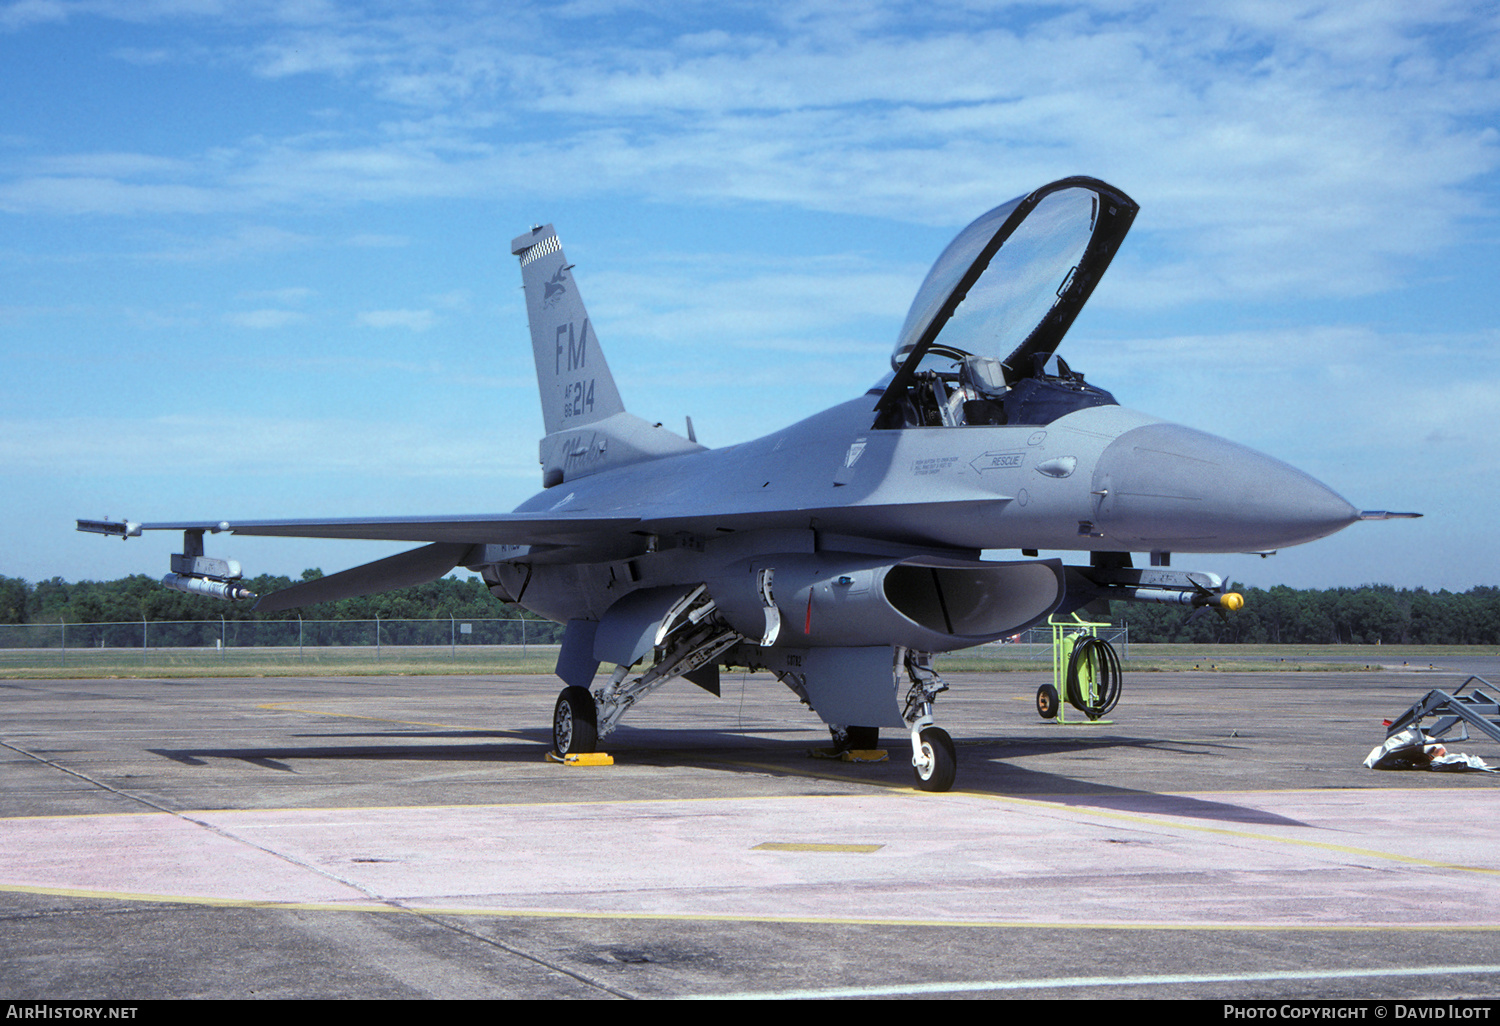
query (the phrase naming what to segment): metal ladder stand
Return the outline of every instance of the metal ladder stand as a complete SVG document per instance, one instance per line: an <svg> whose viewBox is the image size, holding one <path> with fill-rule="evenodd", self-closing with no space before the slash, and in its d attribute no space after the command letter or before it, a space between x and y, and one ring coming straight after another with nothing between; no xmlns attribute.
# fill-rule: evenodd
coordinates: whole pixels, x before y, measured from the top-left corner
<svg viewBox="0 0 1500 1026"><path fill-rule="evenodd" d="M1409 727L1414 727L1432 741L1440 740L1445 744L1469 740L1468 726L1472 726L1496 742L1500 742L1500 703L1489 681L1477 676L1471 676L1452 693L1434 689L1390 723L1387 733L1390 737ZM1432 729L1424 730L1420 721L1429 716L1438 718ZM1443 736L1457 725L1462 728L1462 735L1450 738ZM1476 685L1468 695L1461 692L1476 683L1492 690L1486 691Z"/></svg>

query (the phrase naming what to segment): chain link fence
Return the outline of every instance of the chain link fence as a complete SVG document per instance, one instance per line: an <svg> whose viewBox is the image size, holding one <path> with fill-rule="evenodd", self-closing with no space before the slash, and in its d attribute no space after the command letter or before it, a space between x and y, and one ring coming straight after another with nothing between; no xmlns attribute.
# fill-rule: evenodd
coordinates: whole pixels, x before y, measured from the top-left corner
<svg viewBox="0 0 1500 1026"><path fill-rule="evenodd" d="M1046 669L1050 668L1053 649L1053 628L1047 625L1038 625L1007 639L940 655L937 664L939 670L970 671L1017 669ZM1127 625L1094 628L1094 634L1115 648L1121 659L1129 659L1129 631Z"/></svg>
<svg viewBox="0 0 1500 1026"><path fill-rule="evenodd" d="M549 672L555 660L563 626L535 619L416 619L245 621L147 621L107 623L0 625L0 671L73 670L95 674L150 668L305 667L379 664L373 669L395 673L410 669ZM1040 625L1007 640L943 655L938 666L961 670L999 669L1034 663L1039 669L1051 665L1052 628ZM1129 659L1128 627L1108 627L1095 632Z"/></svg>
<svg viewBox="0 0 1500 1026"><path fill-rule="evenodd" d="M501 666L554 658L563 626L537 620L444 618L319 621L140 621L136 622L0 625L0 670L73 668L100 670L114 665L172 667L254 664L268 666L344 661L390 663L443 661Z"/></svg>
<svg viewBox="0 0 1500 1026"><path fill-rule="evenodd" d="M1013 650L1019 647L1024 647L1027 653L1026 658L1050 660L1052 652L1053 628L1045 625L1033 627L1017 636L1015 641L1004 646ZM1093 628L1093 633L1102 640L1108 642L1119 654L1122 659L1129 659L1129 632L1128 625Z"/></svg>

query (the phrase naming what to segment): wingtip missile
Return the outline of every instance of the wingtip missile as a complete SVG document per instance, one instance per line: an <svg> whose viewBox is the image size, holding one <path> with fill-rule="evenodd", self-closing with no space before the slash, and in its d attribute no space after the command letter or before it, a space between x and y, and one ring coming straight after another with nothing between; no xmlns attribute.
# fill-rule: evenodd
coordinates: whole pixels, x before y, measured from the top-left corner
<svg viewBox="0 0 1500 1026"><path fill-rule="evenodd" d="M140 536L142 528L140 523L128 521L92 520L78 519L76 529L81 532L96 533L108 536L117 536L123 539Z"/></svg>

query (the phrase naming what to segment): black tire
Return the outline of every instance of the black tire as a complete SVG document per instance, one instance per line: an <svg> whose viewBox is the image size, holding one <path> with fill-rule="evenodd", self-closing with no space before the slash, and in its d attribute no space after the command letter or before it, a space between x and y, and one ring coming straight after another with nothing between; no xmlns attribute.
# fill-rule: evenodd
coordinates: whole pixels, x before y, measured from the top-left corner
<svg viewBox="0 0 1500 1026"><path fill-rule="evenodd" d="M846 730L847 750L866 751L876 749L879 745L879 727L849 726Z"/></svg>
<svg viewBox="0 0 1500 1026"><path fill-rule="evenodd" d="M597 747L597 712L593 696L586 688L571 686L563 689L556 703L554 715L554 749L558 755L594 753Z"/></svg>
<svg viewBox="0 0 1500 1026"><path fill-rule="evenodd" d="M933 792L945 792L952 788L956 775L956 752L951 738L946 731L938 727L927 727L920 732L921 752L927 758L926 768L913 765L916 785L921 790Z"/></svg>
<svg viewBox="0 0 1500 1026"><path fill-rule="evenodd" d="M1044 684L1038 690L1036 697L1036 708L1038 713L1043 719L1050 720L1055 719L1059 710L1059 696L1055 687L1050 684Z"/></svg>

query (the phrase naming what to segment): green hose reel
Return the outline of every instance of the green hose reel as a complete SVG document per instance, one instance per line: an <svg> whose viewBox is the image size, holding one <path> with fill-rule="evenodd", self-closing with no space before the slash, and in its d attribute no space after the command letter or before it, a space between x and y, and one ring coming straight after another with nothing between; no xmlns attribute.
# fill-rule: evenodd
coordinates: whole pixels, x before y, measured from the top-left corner
<svg viewBox="0 0 1500 1026"><path fill-rule="evenodd" d="M1121 694L1121 665L1113 646L1097 636L1096 630L1109 624L1083 621L1075 614L1069 619L1048 618L1053 634L1053 683L1040 686L1036 699L1037 711L1042 718L1067 723L1065 703L1084 715L1089 722L1110 722L1100 719L1115 707Z"/></svg>

